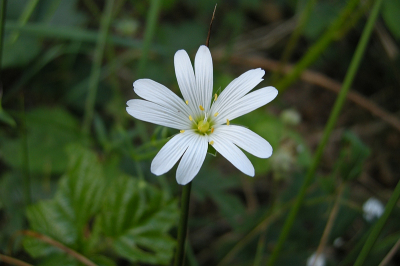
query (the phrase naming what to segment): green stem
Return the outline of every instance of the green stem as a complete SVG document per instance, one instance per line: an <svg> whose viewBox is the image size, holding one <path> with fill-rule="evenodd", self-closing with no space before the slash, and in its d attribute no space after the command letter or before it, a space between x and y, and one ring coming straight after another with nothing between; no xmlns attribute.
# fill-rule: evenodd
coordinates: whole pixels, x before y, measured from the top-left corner
<svg viewBox="0 0 400 266"><path fill-rule="evenodd" d="M23 11L19 19L19 24L22 26L26 24L33 12L39 2L39 0L30 0ZM19 32L15 32L11 35L10 39L10 43L12 44L16 42L19 36Z"/></svg>
<svg viewBox="0 0 400 266"><path fill-rule="evenodd" d="M24 96L22 93L21 100L21 112L22 114L21 119L21 123L22 145L22 162L24 174L24 189L25 199L26 205L30 205L32 200L31 195L31 180L29 162L29 152L27 134L26 122L25 109L25 105Z"/></svg>
<svg viewBox="0 0 400 266"><path fill-rule="evenodd" d="M180 219L178 229L178 240L177 247L175 255L175 261L174 266L182 266L184 262L185 250L185 244L187 229L188 215L190 198L191 186L191 181L190 183L184 186L183 186L182 190L181 203L181 208Z"/></svg>
<svg viewBox="0 0 400 266"><path fill-rule="evenodd" d="M257 266L261 265L261 263L263 256L263 251L265 246L265 242L267 230L265 229L261 234L258 241L256 253L254 261L253 266Z"/></svg>
<svg viewBox="0 0 400 266"><path fill-rule="evenodd" d="M277 244L272 253L266 265L273 265L277 259L280 251L292 227L303 201L308 186L315 174L315 172L320 161L324 150L345 101L348 92L360 64L377 17L382 0L377 0L374 4L373 9L365 27L345 77L341 90L335 103L326 126L325 127L323 135L313 159L311 166L304 180L301 188L296 198L296 203L291 209L285 222ZM400 182L399 184L399 194L400 192Z"/></svg>
<svg viewBox="0 0 400 266"><path fill-rule="evenodd" d="M52 25L48 25L41 23L29 23L23 26L19 25L19 24L12 21L7 21L5 26L5 30L17 30L25 34L33 36L59 40L88 42L93 43L98 42L99 36L98 31L91 30L74 27L58 26ZM137 49L142 46L142 42L138 40L131 38L127 38L116 36L112 36L107 40L119 46L133 49ZM165 54L163 47L154 45L152 48L154 51L160 54Z"/></svg>
<svg viewBox="0 0 400 266"><path fill-rule="evenodd" d="M354 265L355 266L361 266L364 262L367 256L370 252L380 233L388 218L396 205L397 202L400 196L400 181L399 181L386 206L385 205L385 210L383 214L372 229ZM381 0L377 0L377 3L374 5L378 5L383 1ZM374 13L375 9L374 9L372 13Z"/></svg>
<svg viewBox="0 0 400 266"><path fill-rule="evenodd" d="M86 101L84 118L82 131L86 136L89 132L90 126L93 118L96 95L100 77L102 60L103 60L104 51L107 39L108 29L111 22L112 12L114 0L108 0L101 20L100 30L100 34L98 36L97 43L95 51L94 60L92 67L91 73L88 90L88 95Z"/></svg>
<svg viewBox="0 0 400 266"><path fill-rule="evenodd" d="M280 76L280 74L282 70L289 60L296 45L308 21L317 0L307 0L306 6L299 19L299 21L298 25L295 30L292 34L286 46L281 58L280 63L276 71L274 71L273 75L271 78L273 84L277 81Z"/></svg>
<svg viewBox="0 0 400 266"><path fill-rule="evenodd" d="M299 78L299 77L304 70L306 68L314 62L336 37L348 20L353 14L354 9L356 8L360 0L350 0L339 16L337 18L331 25L330 27L322 36L308 51L296 65L292 72L286 76L283 80L279 82L276 86L279 91L283 91Z"/></svg>
<svg viewBox="0 0 400 266"><path fill-rule="evenodd" d="M4 30L5 20L6 14L7 0L1 0L0 20L0 61L0 90L1 90L0 94L2 94L2 55L3 51L4 35ZM0 101L0 105L1 107L1 103ZM0 99L1 101L1 97Z"/></svg>
<svg viewBox="0 0 400 266"><path fill-rule="evenodd" d="M154 35L157 20L160 8L160 0L152 0L150 6L149 12L147 17L146 26L147 24L146 29L144 35L144 39L141 58L139 62L138 71L138 78L142 77L143 73L145 69L148 58L150 47L151 42Z"/></svg>

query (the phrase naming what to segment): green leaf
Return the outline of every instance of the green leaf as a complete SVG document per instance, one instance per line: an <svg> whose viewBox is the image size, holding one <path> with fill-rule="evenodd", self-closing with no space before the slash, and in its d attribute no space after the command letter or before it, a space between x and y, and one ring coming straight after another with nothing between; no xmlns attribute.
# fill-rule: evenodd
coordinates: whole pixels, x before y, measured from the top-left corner
<svg viewBox="0 0 400 266"><path fill-rule="evenodd" d="M85 244L91 238L85 237L89 229L87 226L90 219L99 211L105 185L100 164L93 153L78 146L71 146L67 149L70 159L69 171L61 179L54 199L42 201L27 208L27 216L31 229L42 234L50 237L79 252L84 251ZM40 257L58 253L60 250L36 239L26 238L24 242L25 249L34 257Z"/></svg>
<svg viewBox="0 0 400 266"><path fill-rule="evenodd" d="M80 134L78 121L64 109L60 108L37 108L26 114L27 137L28 145L30 171L36 173L61 173L66 170L67 164L65 148L68 143L80 141ZM22 138L17 139L3 139L2 144L1 157L6 163L15 168L22 168L23 156L21 151L22 143L21 145Z"/></svg>
<svg viewBox="0 0 400 266"><path fill-rule="evenodd" d="M101 217L102 228L105 235L113 239L113 247L117 253L133 262L140 262L161 265L167 265L171 259L175 241L168 235L168 231L175 225L178 219L178 211L176 201L166 199L162 192L149 186L144 181L140 181L124 176L115 179L106 192L103 203L103 211Z"/></svg>
<svg viewBox="0 0 400 266"><path fill-rule="evenodd" d="M6 112L1 108L1 105L0 107L0 121L4 123L10 125L8 126L15 127L16 125L16 123L14 119Z"/></svg>
<svg viewBox="0 0 400 266"><path fill-rule="evenodd" d="M387 0L383 2L382 7L382 16L387 26L393 35L396 39L400 40L400 1L396 0Z"/></svg>
<svg viewBox="0 0 400 266"><path fill-rule="evenodd" d="M30 62L37 56L39 55L41 48L41 44L37 38L32 37L24 35L21 35L15 42L11 43L7 37L5 40L3 50L3 55L1 64L2 68L19 67L27 65Z"/></svg>

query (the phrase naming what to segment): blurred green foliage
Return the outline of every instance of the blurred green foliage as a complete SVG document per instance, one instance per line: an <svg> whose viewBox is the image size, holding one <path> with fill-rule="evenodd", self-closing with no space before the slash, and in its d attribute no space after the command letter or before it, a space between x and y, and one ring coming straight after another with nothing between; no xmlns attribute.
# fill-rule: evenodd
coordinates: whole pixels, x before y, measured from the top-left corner
<svg viewBox="0 0 400 266"><path fill-rule="evenodd" d="M170 265L175 244L175 227L178 221L178 196L181 188L175 183L175 168L163 176L157 177L150 173L150 162L162 146L177 132L133 119L125 111L126 101L134 97L131 84L137 79L151 1L134 1L116 0L102 63L90 135L82 135L82 121L101 16L107 1L87 0L41 0L36 2L25 0L8 0L1 74L3 83L0 114L0 254L8 254L37 265L81 265L76 259L53 245L31 236L21 236L23 230L31 230L53 239L86 257L98 265ZM254 165L256 174L254 179L245 177L220 155L208 155L200 172L193 182L187 265L252 265L257 254L262 264L267 259L276 242L287 212L292 205L311 160L316 137L310 133L323 127L330 108L300 93L306 86L295 85L295 90L280 94L274 102L232 122L249 128L270 142L275 152L270 159L262 159L246 154ZM352 265L361 246L355 244L362 241L372 225L363 222L361 205L368 195L353 189L375 152L354 133L346 132L326 161L307 192L306 200L277 265L303 265L318 245L341 181L346 182L340 209L328 241L328 265ZM289 36L284 36L271 47L264 46L263 37L269 34L265 29L303 13L306 1L282 0L271 1L251 0L219 1L210 42L211 51L222 51L222 56L214 60L214 92L219 93L237 76L253 67L244 62L234 65L228 60L232 54L240 54L235 45L248 33L254 33L255 44L247 47L256 58L279 58ZM180 96L174 72L173 57L176 50L185 49L193 59L199 45L204 44L215 1L187 1L169 0L161 2L143 75L165 85ZM290 61L296 62L326 31L348 2L343 0L317 1ZM315 68L341 81L364 21L362 15L348 36L343 35L318 58ZM371 78L370 88L391 88L399 67L398 57L389 63L379 63L384 53L374 45L366 59L366 73L356 86L360 87ZM373 258L365 265L377 265L398 239L400 211L396 210L372 252ZM398 48L400 36L400 8L398 0L384 0L381 20ZM293 93L298 106L303 106L302 121L291 123L277 114L293 106L289 93ZM258 87L270 86L270 70ZM336 247L332 244L337 237L345 239L345 246ZM386 200L385 192L375 192ZM27 8L29 4L35 4L30 13Z"/></svg>

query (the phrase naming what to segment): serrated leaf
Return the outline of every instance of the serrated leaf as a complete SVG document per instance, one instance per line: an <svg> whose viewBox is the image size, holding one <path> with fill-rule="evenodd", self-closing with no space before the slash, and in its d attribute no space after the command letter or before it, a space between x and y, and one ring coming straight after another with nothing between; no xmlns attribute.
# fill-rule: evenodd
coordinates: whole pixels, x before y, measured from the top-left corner
<svg viewBox="0 0 400 266"><path fill-rule="evenodd" d="M172 200L165 201L163 192L151 187L146 183L124 176L115 179L107 191L103 203L103 212L101 218L103 230L105 234L113 239L113 247L117 253L133 262L140 262L161 265L167 265L171 259L175 242L167 233L176 223L178 219L178 210L176 205L176 201Z"/></svg>
<svg viewBox="0 0 400 266"><path fill-rule="evenodd" d="M28 219L31 229L42 234L50 237L75 250L82 252L87 241L91 238L86 236L87 226L89 221L100 208L101 199L105 185L100 164L97 159L95 154L78 146L69 146L68 153L70 158L69 169L67 173L61 179L59 183L59 187L55 195L54 199L42 201L28 207L27 212ZM24 242L25 249L34 257L41 257L59 253L60 250L36 239L26 238Z"/></svg>

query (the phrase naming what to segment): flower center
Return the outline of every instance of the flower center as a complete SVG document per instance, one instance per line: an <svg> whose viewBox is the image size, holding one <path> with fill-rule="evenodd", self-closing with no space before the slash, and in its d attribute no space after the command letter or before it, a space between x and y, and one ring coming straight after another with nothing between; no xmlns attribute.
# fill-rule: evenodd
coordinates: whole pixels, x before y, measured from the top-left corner
<svg viewBox="0 0 400 266"><path fill-rule="evenodd" d="M202 133L206 133L209 130L210 126L209 122L208 121L200 120L197 125L197 129Z"/></svg>

